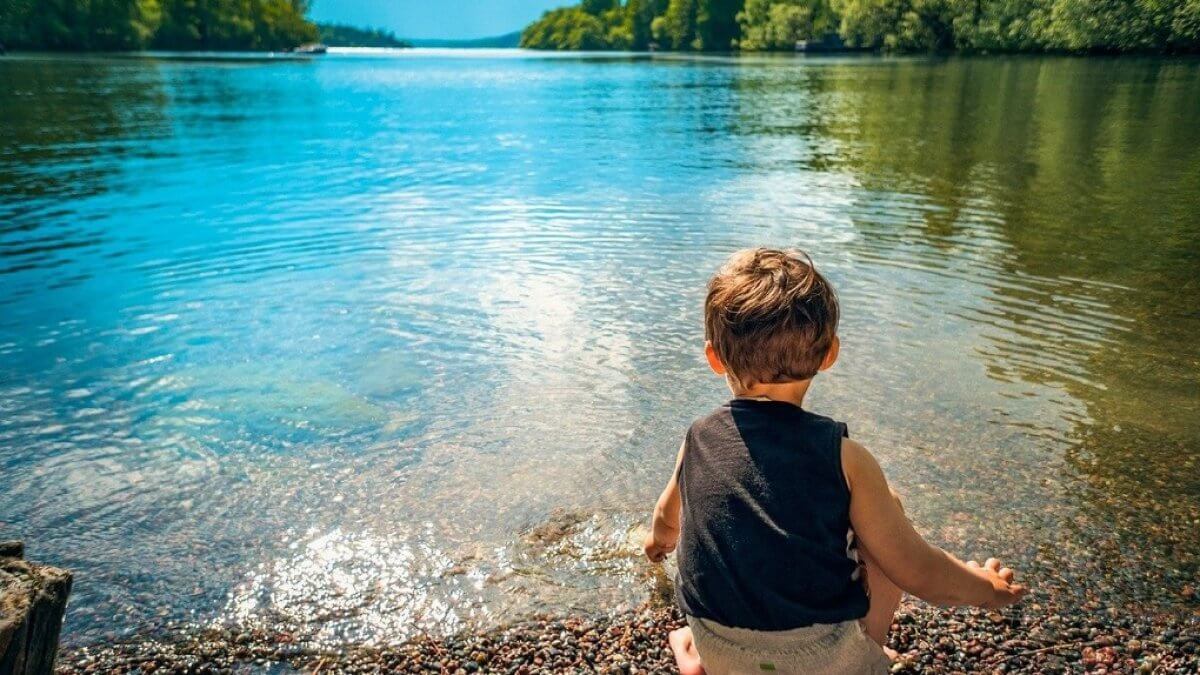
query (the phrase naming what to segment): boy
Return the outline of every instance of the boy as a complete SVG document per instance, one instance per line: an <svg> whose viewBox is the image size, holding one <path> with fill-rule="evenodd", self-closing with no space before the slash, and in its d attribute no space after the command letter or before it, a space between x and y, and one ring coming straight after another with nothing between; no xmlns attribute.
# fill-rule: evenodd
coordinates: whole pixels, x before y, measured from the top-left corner
<svg viewBox="0 0 1200 675"><path fill-rule="evenodd" d="M1026 591L996 559L965 563L924 541L910 524L873 455L848 437L846 425L805 410L801 405L815 375L835 364L840 350L836 331L840 312L835 292L804 253L754 248L734 254L710 281L705 306L706 357L713 372L724 376L735 398L691 425L677 457L675 471L657 503L643 549L651 561L659 562L678 545L677 599L689 624L668 637L682 675L737 673L886 673L890 660L883 647L903 590L934 604L998 608L1017 602Z"/></svg>

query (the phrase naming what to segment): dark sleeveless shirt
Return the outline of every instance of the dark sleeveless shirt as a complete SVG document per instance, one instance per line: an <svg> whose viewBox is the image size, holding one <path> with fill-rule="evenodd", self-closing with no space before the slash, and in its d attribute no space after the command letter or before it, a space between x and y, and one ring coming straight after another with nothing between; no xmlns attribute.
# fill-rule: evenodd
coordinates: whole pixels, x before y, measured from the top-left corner
<svg viewBox="0 0 1200 675"><path fill-rule="evenodd" d="M677 601L686 614L733 627L770 631L859 619L867 614L869 603L860 576L849 516L850 497L841 466L841 440L848 435L846 425L783 402L735 399L692 424L687 434L678 480L682 501L682 521L678 552Z"/></svg>

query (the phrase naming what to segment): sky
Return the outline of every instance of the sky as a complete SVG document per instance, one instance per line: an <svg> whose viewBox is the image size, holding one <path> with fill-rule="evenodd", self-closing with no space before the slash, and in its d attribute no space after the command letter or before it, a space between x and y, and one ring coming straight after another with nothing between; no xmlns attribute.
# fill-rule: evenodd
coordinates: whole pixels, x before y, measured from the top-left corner
<svg viewBox="0 0 1200 675"><path fill-rule="evenodd" d="M415 38L450 38L454 39L488 37L507 33L521 29L548 9L565 5L574 4L574 0L313 0L310 15L317 21L334 21L362 27L378 27L391 30L400 37Z"/></svg>

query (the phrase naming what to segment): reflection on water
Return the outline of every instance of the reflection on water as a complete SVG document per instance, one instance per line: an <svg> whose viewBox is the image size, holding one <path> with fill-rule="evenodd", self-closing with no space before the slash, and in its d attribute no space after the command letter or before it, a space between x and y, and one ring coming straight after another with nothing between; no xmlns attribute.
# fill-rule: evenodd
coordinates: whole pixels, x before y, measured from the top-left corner
<svg viewBox="0 0 1200 675"><path fill-rule="evenodd" d="M260 567L232 596L227 614L245 624L264 618L298 624L315 623L321 640L342 640L359 636L371 641L385 641L392 636L401 636L412 630L454 630L461 626L460 614L471 607L461 591L451 591L442 581L454 567L431 546L437 535L428 529L414 537L351 535L338 530L310 537L301 545L296 541L289 546L289 554Z"/></svg>
<svg viewBox="0 0 1200 675"><path fill-rule="evenodd" d="M597 611L639 601L655 588L654 571L637 559L637 528L670 468L682 427L725 395L698 358L703 280L730 250L758 243L807 247L837 283L845 305L843 361L814 390L813 408L842 418L881 458L923 532L967 555L1003 554L1030 570L1043 590L1183 610L1180 588L1200 571L1200 342L1200 123L1200 64L1194 61L1030 58L961 60L471 58L417 55L340 55L309 62L21 57L0 61L0 380L0 537L24 537L35 555L79 571L67 639L83 643L177 619L293 622L325 640L395 641L416 630L452 630L544 610Z"/></svg>

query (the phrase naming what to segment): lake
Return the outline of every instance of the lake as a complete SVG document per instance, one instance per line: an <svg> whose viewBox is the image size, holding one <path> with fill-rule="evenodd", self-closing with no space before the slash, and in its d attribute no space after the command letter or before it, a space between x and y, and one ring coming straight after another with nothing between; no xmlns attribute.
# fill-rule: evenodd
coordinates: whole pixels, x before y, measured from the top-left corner
<svg viewBox="0 0 1200 675"><path fill-rule="evenodd" d="M804 247L836 284L844 305L842 361L814 385L810 408L847 421L852 434L877 454L923 534L962 555L1010 560L1037 587L1033 601L1083 607L1098 601L1187 615L1197 608L1186 588L1200 575L1200 67L1196 59L671 57L420 51L338 53L316 58L10 55L0 63L0 538L24 538L30 556L77 572L65 639L76 646L155 629L167 621L294 622L320 640L382 642L493 624L539 612L610 612L644 601L663 580L640 556L639 530L670 471L685 425L728 397L702 360L701 306L706 278L730 251L757 244Z"/></svg>

